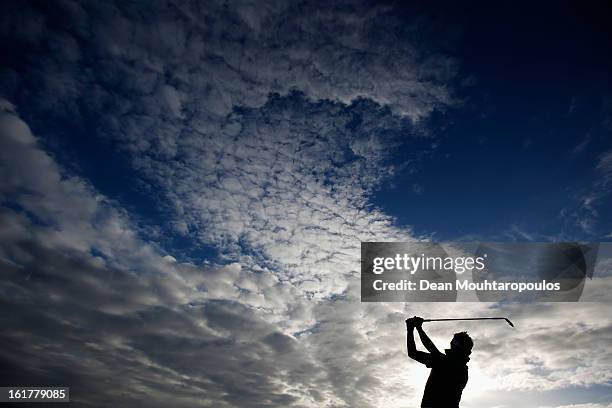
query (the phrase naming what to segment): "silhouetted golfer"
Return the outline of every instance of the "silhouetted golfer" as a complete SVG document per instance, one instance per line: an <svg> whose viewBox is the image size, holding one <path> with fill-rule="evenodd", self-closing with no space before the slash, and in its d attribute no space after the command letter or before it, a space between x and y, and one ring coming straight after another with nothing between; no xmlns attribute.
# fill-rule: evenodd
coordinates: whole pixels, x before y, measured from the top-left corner
<svg viewBox="0 0 612 408"><path fill-rule="evenodd" d="M446 350L442 354L422 329L423 319L415 316L406 320L407 334L407 348L409 357L432 369L426 384L421 406L423 408L458 408L462 393L468 379L468 369L467 365L473 344L472 340L466 332L456 333L451 342L451 348ZM416 350L413 328L418 331L421 341L429 353Z"/></svg>

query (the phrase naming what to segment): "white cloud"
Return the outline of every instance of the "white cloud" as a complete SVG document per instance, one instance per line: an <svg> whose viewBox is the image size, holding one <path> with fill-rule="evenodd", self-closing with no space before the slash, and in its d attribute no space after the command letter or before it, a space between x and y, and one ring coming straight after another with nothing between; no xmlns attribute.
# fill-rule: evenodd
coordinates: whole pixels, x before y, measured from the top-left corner
<svg viewBox="0 0 612 408"><path fill-rule="evenodd" d="M564 208L560 215L569 225L578 227L580 231L587 234L592 237L597 236L604 238L608 235L608 231L602 231L599 227L598 222L600 218L600 210L603 202L610 195L612 179L612 151L607 151L600 155L594 167L594 171L596 175L592 183L575 197L575 204L574 208Z"/></svg>
<svg viewBox="0 0 612 408"><path fill-rule="evenodd" d="M599 160L597 164L597 169L606 174L608 174L612 172L612 151L608 151L600 156Z"/></svg>

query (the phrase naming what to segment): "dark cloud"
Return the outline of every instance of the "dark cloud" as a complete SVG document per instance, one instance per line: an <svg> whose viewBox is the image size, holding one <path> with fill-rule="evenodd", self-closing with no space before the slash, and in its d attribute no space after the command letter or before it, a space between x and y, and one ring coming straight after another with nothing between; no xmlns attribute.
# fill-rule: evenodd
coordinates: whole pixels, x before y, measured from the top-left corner
<svg viewBox="0 0 612 408"><path fill-rule="evenodd" d="M121 131L118 121L138 125L142 138L147 132L142 126L142 117L154 118L156 126L167 120L176 123L203 111L213 117L226 115L235 106L261 107L271 92L286 94L292 90L300 90L313 100L328 99L346 103L360 97L366 97L416 120L453 101L445 82L456 73L453 60L424 46L427 36L433 29L422 19L397 16L392 7L351 2L326 5L303 2L268 2L265 6L248 2L208 2L156 2L147 6L122 2L87 3L59 2L53 6L37 3L7 2L2 23L5 64L5 96L19 103L36 104L37 110L72 121L103 115L106 130ZM123 137L134 137L125 131ZM147 143L133 139L134 144Z"/></svg>
<svg viewBox="0 0 612 408"><path fill-rule="evenodd" d="M145 399L150 406L194 406L205 400L217 406L281 406L298 402L298 397L288 390L283 373L291 369L291 387L319 388L322 384L314 384L320 372L309 356L292 344L297 341L280 333L252 310L239 303L228 301L211 302L200 308L192 308L173 298L171 285L163 278L92 265L91 257L76 253L66 254L31 241L24 241L2 246L7 258L19 257L20 265L2 262L3 300L1 318L5 328L1 339L2 383L7 385L36 380L46 384L70 384L75 401L98 407L106 401L118 406L130 406ZM24 255L29 255L30 261L24 262Z"/></svg>

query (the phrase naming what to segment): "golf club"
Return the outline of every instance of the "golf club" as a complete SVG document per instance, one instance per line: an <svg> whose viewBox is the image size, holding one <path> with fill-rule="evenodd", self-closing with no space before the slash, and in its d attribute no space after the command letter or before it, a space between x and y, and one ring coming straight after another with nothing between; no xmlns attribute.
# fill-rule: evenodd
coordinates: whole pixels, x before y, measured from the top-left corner
<svg viewBox="0 0 612 408"><path fill-rule="evenodd" d="M478 318L455 318L433 319L424 319L423 322L447 321L458 321L477 320L504 320L512 327L514 327L514 325L508 318L502 317L482 317Z"/></svg>

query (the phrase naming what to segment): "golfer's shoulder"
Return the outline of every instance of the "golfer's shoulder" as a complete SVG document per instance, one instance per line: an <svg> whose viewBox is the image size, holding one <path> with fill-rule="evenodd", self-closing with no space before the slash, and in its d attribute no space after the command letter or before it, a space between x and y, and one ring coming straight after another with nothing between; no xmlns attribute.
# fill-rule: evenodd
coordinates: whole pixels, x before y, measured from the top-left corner
<svg viewBox="0 0 612 408"><path fill-rule="evenodd" d="M438 351L430 353L431 358L433 361L443 363L448 361L448 357L445 353Z"/></svg>

